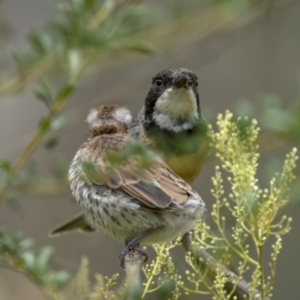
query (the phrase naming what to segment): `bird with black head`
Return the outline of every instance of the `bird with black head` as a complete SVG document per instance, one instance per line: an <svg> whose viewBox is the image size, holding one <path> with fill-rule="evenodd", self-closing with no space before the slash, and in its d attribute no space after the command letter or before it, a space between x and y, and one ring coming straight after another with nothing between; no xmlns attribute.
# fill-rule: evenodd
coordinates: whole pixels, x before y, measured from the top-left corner
<svg viewBox="0 0 300 300"><path fill-rule="evenodd" d="M207 132L208 127L206 122L201 113L198 89L198 79L195 73L188 69L184 68L174 68L161 71L153 77L151 87L146 97L144 105L135 118L131 126L130 131L131 136L142 140L145 145L160 155L173 171L179 175L188 182L193 182L197 177L210 150Z"/></svg>

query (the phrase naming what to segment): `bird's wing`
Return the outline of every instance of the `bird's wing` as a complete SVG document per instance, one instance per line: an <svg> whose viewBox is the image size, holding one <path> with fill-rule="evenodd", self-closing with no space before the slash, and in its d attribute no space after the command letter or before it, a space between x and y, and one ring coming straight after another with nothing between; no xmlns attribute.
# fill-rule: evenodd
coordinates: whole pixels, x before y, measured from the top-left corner
<svg viewBox="0 0 300 300"><path fill-rule="evenodd" d="M138 201L147 206L154 209L181 208L183 203L188 199L191 189L191 187L182 179L172 171L169 168L159 157L155 156L151 164L146 167L141 167L141 156L134 155L121 164L113 166L104 155L91 155L91 151L87 151L90 155L81 155L85 157L81 162L82 170L88 179L97 185L105 185L113 189L121 189Z"/></svg>

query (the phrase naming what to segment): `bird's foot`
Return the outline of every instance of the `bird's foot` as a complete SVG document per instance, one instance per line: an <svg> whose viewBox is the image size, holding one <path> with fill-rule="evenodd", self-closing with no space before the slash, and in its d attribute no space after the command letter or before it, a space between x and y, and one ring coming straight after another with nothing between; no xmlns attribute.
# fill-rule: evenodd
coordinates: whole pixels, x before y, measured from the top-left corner
<svg viewBox="0 0 300 300"><path fill-rule="evenodd" d="M123 268L125 268L125 256L131 251L137 251L141 253L144 257L144 264L148 259L148 252L142 248L138 245L132 245L128 244L121 252L118 257L119 257L120 261L120 266Z"/></svg>
<svg viewBox="0 0 300 300"><path fill-rule="evenodd" d="M128 252L132 250L138 251L145 257L144 261L145 263L148 259L148 253L143 249L139 246L140 241L144 238L150 234L163 227L164 226L160 226L160 227L148 229L133 239L134 240L129 241L125 247L119 255L120 262L120 266L124 268L125 268L125 257Z"/></svg>

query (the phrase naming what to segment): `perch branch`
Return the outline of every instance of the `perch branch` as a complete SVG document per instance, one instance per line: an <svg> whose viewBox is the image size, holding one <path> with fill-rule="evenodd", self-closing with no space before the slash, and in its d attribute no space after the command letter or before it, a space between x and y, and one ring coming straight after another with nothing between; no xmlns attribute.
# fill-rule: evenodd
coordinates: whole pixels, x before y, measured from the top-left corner
<svg viewBox="0 0 300 300"><path fill-rule="evenodd" d="M125 257L125 262L126 282L127 286L126 291L126 300L135 300L140 299L142 290L141 273L141 267L145 260L145 257L139 251L131 250Z"/></svg>
<svg viewBox="0 0 300 300"><path fill-rule="evenodd" d="M240 279L238 275L228 269L214 258L202 248L198 245L194 245L191 238L191 234L187 234L182 238L182 243L185 250L190 252L197 261L200 266L204 266L205 268L206 275L211 282L213 282L220 271L226 276L227 280L224 287L228 294L232 294L231 298L236 297L237 300L242 300L249 299L251 291L250 290L250 285L245 281ZM255 299L260 300L262 299L261 293L257 290L254 290Z"/></svg>

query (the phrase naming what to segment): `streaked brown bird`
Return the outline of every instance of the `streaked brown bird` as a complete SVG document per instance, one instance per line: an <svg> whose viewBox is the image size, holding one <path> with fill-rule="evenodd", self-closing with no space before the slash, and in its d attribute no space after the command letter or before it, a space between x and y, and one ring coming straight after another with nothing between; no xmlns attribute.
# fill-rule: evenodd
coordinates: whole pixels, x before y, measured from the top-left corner
<svg viewBox="0 0 300 300"><path fill-rule="evenodd" d="M83 210L83 214L76 217L53 231L52 235L79 228L85 231L99 229L127 245L120 254L121 265L124 266L124 257L129 250L133 249L146 252L139 247L140 244L147 244L167 242L191 230L204 211L205 205L200 196L182 179L167 166L159 156L147 150L127 134L131 121L131 114L126 108L113 105L103 105L96 109L92 109L86 119L89 126L89 138L78 150L69 169L69 177L70 187L73 195Z"/></svg>
<svg viewBox="0 0 300 300"><path fill-rule="evenodd" d="M209 141L207 134L207 124L201 113L200 107L197 76L190 70L183 68L164 69L152 78L152 84L145 100L145 104L134 119L130 129L130 135L143 141L146 146L161 156L171 169L189 183L193 182L197 177L201 170L206 157L210 150Z"/></svg>

